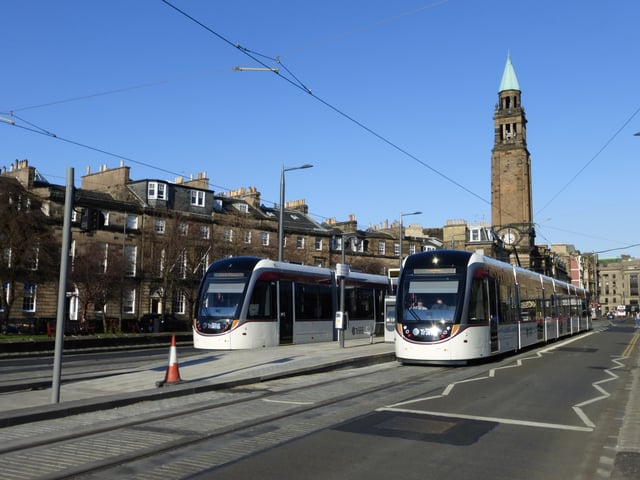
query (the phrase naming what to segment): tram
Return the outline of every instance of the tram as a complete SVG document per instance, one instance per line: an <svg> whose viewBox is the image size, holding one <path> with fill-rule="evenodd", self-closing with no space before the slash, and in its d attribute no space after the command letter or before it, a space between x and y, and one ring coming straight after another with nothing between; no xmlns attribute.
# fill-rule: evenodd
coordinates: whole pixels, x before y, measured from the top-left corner
<svg viewBox="0 0 640 480"><path fill-rule="evenodd" d="M410 255L405 260L398 284L396 312L395 350L398 361L404 363L464 364L471 360L484 358L518 350L591 329L588 291L573 285L475 253L451 250L437 250Z"/></svg>
<svg viewBox="0 0 640 480"><path fill-rule="evenodd" d="M194 348L227 350L261 348L293 343L297 344L333 341L338 337L335 327L336 312L339 304L339 281L334 271L326 268L285 263L256 257L233 257L217 261L210 265L200 285L193 328ZM389 280L388 276L351 272L344 280L345 310L348 321L344 334L344 340L371 337L376 333L377 326L382 332L384 317L384 299L389 290Z"/></svg>

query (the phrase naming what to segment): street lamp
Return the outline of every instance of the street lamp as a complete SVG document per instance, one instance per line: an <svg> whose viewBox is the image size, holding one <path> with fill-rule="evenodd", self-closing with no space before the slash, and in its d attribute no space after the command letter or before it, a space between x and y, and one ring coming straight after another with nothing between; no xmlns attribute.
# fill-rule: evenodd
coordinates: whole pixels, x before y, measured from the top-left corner
<svg viewBox="0 0 640 480"><path fill-rule="evenodd" d="M294 170L305 169L313 167L313 165L309 164L305 164L300 166L295 167L291 167L285 168L283 164L281 173L280 188L280 209L279 216L278 239L278 261L283 261L283 254L284 232L284 219L285 185L285 172Z"/></svg>
<svg viewBox="0 0 640 480"><path fill-rule="evenodd" d="M407 216L423 214L420 210L415 212L402 214L401 212L400 214L399 237L399 267L401 270L402 266L402 254L403 232L403 217Z"/></svg>
<svg viewBox="0 0 640 480"><path fill-rule="evenodd" d="M346 264L345 245L346 240L350 238L357 238L357 233L341 233L341 263L336 266L336 273L338 277L340 285L340 293L339 298L340 306L339 310L341 313L343 322L347 321L345 310L345 282L350 273L350 267ZM338 339L340 347L344 348L345 336L345 323L343 323L341 328L338 329Z"/></svg>

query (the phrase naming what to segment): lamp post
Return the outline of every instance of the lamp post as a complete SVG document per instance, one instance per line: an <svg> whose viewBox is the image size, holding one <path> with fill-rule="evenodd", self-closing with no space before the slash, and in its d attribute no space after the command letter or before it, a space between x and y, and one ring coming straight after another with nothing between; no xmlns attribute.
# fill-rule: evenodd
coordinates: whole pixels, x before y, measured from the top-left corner
<svg viewBox="0 0 640 480"><path fill-rule="evenodd" d="M279 216L278 239L278 261L283 261L283 254L284 232L284 219L285 185L285 172L294 170L305 169L313 167L313 165L309 164L305 164L300 166L294 167L282 167L280 185L280 209Z"/></svg>
<svg viewBox="0 0 640 480"><path fill-rule="evenodd" d="M345 282L350 273L350 266L346 264L345 243L348 238L357 238L357 233L341 233L341 263L336 266L336 273L340 284L339 307L342 317L342 328L338 328L338 341L341 348L344 348L345 342L345 330L347 319L345 311Z"/></svg>
<svg viewBox="0 0 640 480"><path fill-rule="evenodd" d="M421 211L415 211L417 212L405 213L406 214L400 213L399 237L399 267L401 270L402 266L402 257L403 229L403 217L407 216L423 214L422 213Z"/></svg>

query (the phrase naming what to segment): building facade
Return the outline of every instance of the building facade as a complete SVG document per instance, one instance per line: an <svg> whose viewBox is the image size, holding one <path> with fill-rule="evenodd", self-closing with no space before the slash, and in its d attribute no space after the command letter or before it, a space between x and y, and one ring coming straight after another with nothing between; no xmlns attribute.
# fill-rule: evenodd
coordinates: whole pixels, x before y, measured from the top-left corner
<svg viewBox="0 0 640 480"><path fill-rule="evenodd" d="M604 315L610 312L618 312L622 310L628 315L636 315L640 310L640 292L639 288L640 260L625 255L620 258L599 259L598 266L599 314Z"/></svg>
<svg viewBox="0 0 640 480"><path fill-rule="evenodd" d="M96 173L87 170L74 194L71 233L70 270L67 283L67 320L71 331L90 329L135 331L142 315L171 315L190 324L200 279L210 263L219 258L244 255L277 258L280 205L269 207L262 204L256 187L243 188L221 194L209 189L209 181L204 172L191 179L177 178L174 182L158 179L134 180L130 178L130 168L122 163L116 168L100 167ZM332 219L321 224L308 214L308 207L302 199L284 204L284 261L327 267L346 261L352 269L370 273L385 274L399 265L399 231L397 223L360 230L354 215L344 223ZM25 159L15 163L0 176L37 200L37 209L48 221L59 249L63 227L65 186L47 183ZM12 289L25 295L10 305L5 301L0 309L4 317L4 326L26 320L52 323L55 319L57 308L57 273L42 279L35 287L29 278ZM423 233L419 224L403 228L403 255L442 246L441 240ZM4 286L7 270L0 270Z"/></svg>

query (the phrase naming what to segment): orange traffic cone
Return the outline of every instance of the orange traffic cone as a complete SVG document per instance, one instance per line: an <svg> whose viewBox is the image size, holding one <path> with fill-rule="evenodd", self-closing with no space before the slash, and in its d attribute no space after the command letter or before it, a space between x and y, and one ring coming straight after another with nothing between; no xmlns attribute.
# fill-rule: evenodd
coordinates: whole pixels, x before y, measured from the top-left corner
<svg viewBox="0 0 640 480"><path fill-rule="evenodd" d="M167 383L176 383L181 381L178 365L175 335L172 335L169 357L169 364L163 381L156 382L156 386L160 387Z"/></svg>

